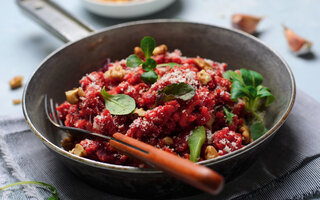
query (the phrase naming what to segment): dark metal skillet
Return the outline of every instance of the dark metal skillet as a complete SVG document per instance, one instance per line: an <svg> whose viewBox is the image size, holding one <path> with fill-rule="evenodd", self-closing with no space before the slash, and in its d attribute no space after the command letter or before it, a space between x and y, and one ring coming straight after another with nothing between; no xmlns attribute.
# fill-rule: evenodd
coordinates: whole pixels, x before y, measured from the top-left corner
<svg viewBox="0 0 320 200"><path fill-rule="evenodd" d="M31 0L23 1L17 1L22 8L46 28L67 42L91 34L83 39L71 42L50 55L42 62L31 78L26 86L23 97L23 108L26 119L31 128L44 144L60 158L68 168L87 181L110 191L119 193L126 191L126 196L131 194L145 196L149 194L158 195L164 195L173 191L178 195L187 194L189 190L185 190L185 185L157 170L141 169L133 167L108 164L77 157L61 149L61 134L57 134L58 130L46 121L43 106L43 95L47 94L61 103L64 99L63 92L67 89L71 88L78 84L78 80L86 73L96 70L102 66L107 58L114 60L124 58L131 53L131 50L143 36L149 35L172 48L179 48L187 56L200 56L227 63L236 68L246 66L263 74L265 80L264 84L270 87L277 100L267 111L265 123L270 130L263 136L244 148L221 157L211 160L204 161L200 163L216 170L224 175L228 181L232 179L242 171L248 168L260 151L266 146L277 130L284 122L292 108L295 96L295 83L291 71L283 59L275 52L255 38L246 34L236 31L214 26L174 20L154 20L135 22L110 27L91 35L92 29L77 20L55 5L47 1Z"/></svg>

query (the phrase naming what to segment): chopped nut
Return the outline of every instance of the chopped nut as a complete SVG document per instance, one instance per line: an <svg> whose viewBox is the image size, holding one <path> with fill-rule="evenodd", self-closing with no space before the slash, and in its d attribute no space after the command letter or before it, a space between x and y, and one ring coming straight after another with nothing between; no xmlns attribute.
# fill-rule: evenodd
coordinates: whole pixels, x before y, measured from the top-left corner
<svg viewBox="0 0 320 200"><path fill-rule="evenodd" d="M173 144L174 143L172 138L167 136L163 138L164 144L169 146Z"/></svg>
<svg viewBox="0 0 320 200"><path fill-rule="evenodd" d="M164 54L166 53L168 49L166 45L164 44L161 45L156 47L153 51L153 55L157 55Z"/></svg>
<svg viewBox="0 0 320 200"><path fill-rule="evenodd" d="M21 103L21 99L15 99L11 101L14 103L12 104L17 105Z"/></svg>
<svg viewBox="0 0 320 200"><path fill-rule="evenodd" d="M208 145L205 150L205 159L212 159L218 157L218 153L216 149L211 145Z"/></svg>
<svg viewBox="0 0 320 200"><path fill-rule="evenodd" d="M85 149L80 144L76 144L75 147L69 152L71 153L78 156L83 157L87 155L87 153Z"/></svg>
<svg viewBox="0 0 320 200"><path fill-rule="evenodd" d="M204 59L198 58L197 58L193 59L193 60L199 68L207 70L210 69L212 69L212 66L208 63L203 60Z"/></svg>
<svg viewBox="0 0 320 200"><path fill-rule="evenodd" d="M239 29L250 34L253 34L256 30L256 28L261 19L263 19L263 17L259 17L250 15L238 14L234 14L232 17L232 27L238 29Z"/></svg>
<svg viewBox="0 0 320 200"><path fill-rule="evenodd" d="M144 117L146 112L146 111L142 109L144 108L138 108L140 109L136 108L133 112L133 114L136 114L141 117Z"/></svg>
<svg viewBox="0 0 320 200"><path fill-rule="evenodd" d="M11 89L15 89L21 87L22 85L23 80L23 76L17 76L13 78L9 81L9 84L11 88Z"/></svg>
<svg viewBox="0 0 320 200"><path fill-rule="evenodd" d="M203 85L207 85L211 80L211 76L204 70L201 70L201 71L197 73L197 76L200 81Z"/></svg>
<svg viewBox="0 0 320 200"><path fill-rule="evenodd" d="M284 27L284 31L287 42L291 50L295 53L299 55L305 54L310 52L310 51L312 44L311 42L303 38L296 34L290 29L285 26L282 27Z"/></svg>
<svg viewBox="0 0 320 200"><path fill-rule="evenodd" d="M104 73L104 77L105 79L116 80L121 81L124 77L126 72L122 67L121 65L116 65L116 66L111 69L110 69Z"/></svg>
<svg viewBox="0 0 320 200"><path fill-rule="evenodd" d="M243 125L240 129L240 130L242 133L243 138L243 142L246 144L250 144L248 143L252 142L252 140L251 135L249 129L246 125Z"/></svg>
<svg viewBox="0 0 320 200"><path fill-rule="evenodd" d="M72 136L70 134L68 137L64 138L61 142L62 147L66 150L68 151L72 150L75 145L74 146L74 141Z"/></svg>
<svg viewBox="0 0 320 200"><path fill-rule="evenodd" d="M79 99L78 98L78 94L79 88L75 88L77 89L70 90L65 92L66 97L67 101L71 104L75 104L78 103Z"/></svg>
<svg viewBox="0 0 320 200"><path fill-rule="evenodd" d="M135 47L134 50L134 54L138 56L140 59L144 59L145 56L144 55L143 50L139 47Z"/></svg>
<svg viewBox="0 0 320 200"><path fill-rule="evenodd" d="M81 97L85 96L85 94L81 86L80 88L79 86L78 91L78 96Z"/></svg>

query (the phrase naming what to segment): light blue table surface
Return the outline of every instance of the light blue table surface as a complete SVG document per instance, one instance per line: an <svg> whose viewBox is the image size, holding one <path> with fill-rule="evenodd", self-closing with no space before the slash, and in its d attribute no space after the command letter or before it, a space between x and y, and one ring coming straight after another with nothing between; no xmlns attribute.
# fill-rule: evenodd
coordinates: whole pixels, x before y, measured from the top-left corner
<svg viewBox="0 0 320 200"><path fill-rule="evenodd" d="M307 0L275 1L267 0L263 1L255 0L178 0L169 8L154 15L138 19L163 18L175 18L200 22L226 27L230 27L230 16L234 13L245 13L265 16L265 18L259 25L258 29L261 33L258 37L277 51L288 62L295 76L297 87L303 90L308 94L320 102L319 76L320 72L320 4L319 0ZM17 75L23 75L26 81L44 58L56 49L64 44L43 29L20 12L13 0L4 0L1 2L0 13L1 35L0 44L0 73L2 78L0 80L0 115L22 114L21 105L12 105L12 99L21 98L23 89L11 90L8 83L11 78ZM123 20L119 20L100 17L90 13L82 7L80 0L56 0L56 2L84 21L90 24L97 29L124 22L136 20L137 19ZM289 50L284 37L281 24L285 24L299 34L313 42L313 54L305 58L298 57L292 54Z"/></svg>

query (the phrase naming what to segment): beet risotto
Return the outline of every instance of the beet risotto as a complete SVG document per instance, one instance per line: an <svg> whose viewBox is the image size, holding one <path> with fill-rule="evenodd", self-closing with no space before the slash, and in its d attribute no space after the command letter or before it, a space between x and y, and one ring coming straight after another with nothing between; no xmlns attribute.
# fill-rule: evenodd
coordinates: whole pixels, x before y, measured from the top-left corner
<svg viewBox="0 0 320 200"><path fill-rule="evenodd" d="M274 99L269 89L261 85L262 77L259 73L249 70L226 71L227 64L215 62L211 60L199 57L184 57L179 49L169 53L166 45L156 46L152 37L144 37L141 42L141 47L134 47L134 54L123 60L112 62L108 60L103 68L85 75L80 81L80 87L66 92L66 101L57 108L60 119L64 121L66 126L84 129L111 137L116 131L166 151L188 159L194 162L210 159L227 154L243 147L259 137L267 131L262 122L263 111ZM62 141L62 146L73 154L95 160L114 164L146 167L146 165L118 152L105 140L70 137Z"/></svg>

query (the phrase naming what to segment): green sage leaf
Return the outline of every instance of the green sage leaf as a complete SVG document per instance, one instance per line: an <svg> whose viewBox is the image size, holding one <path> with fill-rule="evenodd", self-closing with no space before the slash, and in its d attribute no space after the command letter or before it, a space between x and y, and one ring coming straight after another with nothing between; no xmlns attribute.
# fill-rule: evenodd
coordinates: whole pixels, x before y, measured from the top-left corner
<svg viewBox="0 0 320 200"><path fill-rule="evenodd" d="M165 96L164 101L165 102L172 99L181 99L185 101L191 99L192 99L196 92L196 89L192 86L186 83L173 83L175 84L171 84L165 87L157 93L162 94L166 95Z"/></svg>
<svg viewBox="0 0 320 200"><path fill-rule="evenodd" d="M261 74L255 71L244 69L240 69L241 75L244 81L244 82L247 86L251 86L255 88L256 87L261 84L262 84L263 80L263 78Z"/></svg>
<svg viewBox="0 0 320 200"><path fill-rule="evenodd" d="M167 63L159 64L155 67L164 67L169 66L170 68L174 68L176 66L180 66L182 65L173 62L169 62L171 63Z"/></svg>
<svg viewBox="0 0 320 200"><path fill-rule="evenodd" d="M225 115L226 120L230 126L232 123L233 117L235 116L237 115L235 115L231 112L225 107L223 107L223 108Z"/></svg>
<svg viewBox="0 0 320 200"><path fill-rule="evenodd" d="M108 111L113 115L126 115L132 113L133 111L136 107L135 100L131 97L127 95L123 94L112 95L107 92L106 91L104 87L101 91L101 94L105 101L105 106Z"/></svg>
<svg viewBox="0 0 320 200"><path fill-rule="evenodd" d="M133 68L137 67L143 63L143 62L137 55L134 54L130 55L127 59L126 64L128 67L132 67Z"/></svg>
<svg viewBox="0 0 320 200"><path fill-rule="evenodd" d="M156 43L154 39L152 37L148 36L147 36L143 38L140 43L140 46L144 53L146 58L150 58L152 54L155 47L156 47Z"/></svg>
<svg viewBox="0 0 320 200"><path fill-rule="evenodd" d="M152 70L150 71L144 72L141 76L141 80L145 82L146 83L152 84L156 82L158 80L158 76L156 72Z"/></svg>
<svg viewBox="0 0 320 200"><path fill-rule="evenodd" d="M257 122L251 125L250 128L250 132L253 140L255 140L262 136L262 135L268 131L263 124L263 123L264 122L260 121L258 122Z"/></svg>
<svg viewBox="0 0 320 200"><path fill-rule="evenodd" d="M190 136L187 141L190 151L190 159L192 162L196 162L199 160L202 146L205 141L206 137L205 129L204 126L200 126L196 128L192 131L192 132Z"/></svg>

